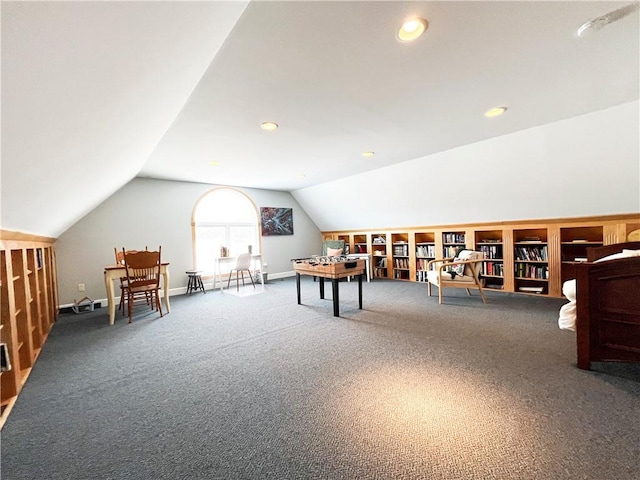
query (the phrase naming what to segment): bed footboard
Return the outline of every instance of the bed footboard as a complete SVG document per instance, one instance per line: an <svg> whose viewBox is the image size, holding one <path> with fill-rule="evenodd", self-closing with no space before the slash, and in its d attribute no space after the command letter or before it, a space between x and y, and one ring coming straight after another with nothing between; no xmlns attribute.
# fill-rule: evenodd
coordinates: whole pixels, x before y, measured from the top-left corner
<svg viewBox="0 0 640 480"><path fill-rule="evenodd" d="M577 322L576 326L577 338L578 368L589 370L593 361L640 362L640 257L633 257L602 262L577 265L576 273L577 283Z"/></svg>

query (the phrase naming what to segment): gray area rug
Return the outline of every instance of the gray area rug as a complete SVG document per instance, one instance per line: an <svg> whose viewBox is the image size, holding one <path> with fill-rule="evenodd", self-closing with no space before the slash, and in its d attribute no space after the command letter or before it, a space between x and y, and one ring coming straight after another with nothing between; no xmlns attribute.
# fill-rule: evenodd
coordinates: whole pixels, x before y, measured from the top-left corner
<svg viewBox="0 0 640 480"><path fill-rule="evenodd" d="M632 480L640 477L640 365L595 364L595 372L576 369L575 334L557 329L557 314L563 300L489 292L487 305L457 289L445 290L445 306L426 296L426 285L380 280L363 284L364 310L357 309L357 282L340 282L341 318L332 317L331 301L318 299L318 285L307 277L302 280L302 305L296 305L295 279L270 281L259 295L233 295L210 292L171 298L172 312L161 319L155 312L137 309L132 325L118 315L115 326L109 326L106 309L83 315L66 314L59 318L1 434L1 479L554 479Z"/></svg>

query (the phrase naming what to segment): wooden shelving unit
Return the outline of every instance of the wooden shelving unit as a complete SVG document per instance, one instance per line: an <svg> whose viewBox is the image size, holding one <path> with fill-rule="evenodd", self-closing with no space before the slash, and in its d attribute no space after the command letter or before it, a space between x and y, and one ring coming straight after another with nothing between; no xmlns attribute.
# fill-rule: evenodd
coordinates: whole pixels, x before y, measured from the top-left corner
<svg viewBox="0 0 640 480"><path fill-rule="evenodd" d="M389 273L391 270L389 269L390 259L389 261L390 252L387 248L388 240L388 233L372 233L371 238L371 248L374 278L388 278Z"/></svg>
<svg viewBox="0 0 640 480"><path fill-rule="evenodd" d="M432 252L438 258L453 256L461 247L485 252L483 278L487 287L504 292L543 295L562 298L562 283L573 276L573 269L577 259L585 258L587 247L618 243L634 237L640 238L640 213L605 216L473 224L463 224L368 230L329 232L323 232L324 239L344 239L348 241L353 251L357 245L364 245L366 239L367 252L372 254L374 277L418 281L424 281L424 270ZM398 249L406 247L406 254ZM406 262L402 266L396 260Z"/></svg>
<svg viewBox="0 0 640 480"><path fill-rule="evenodd" d="M436 251L435 232L414 232L415 254L415 267L416 271L414 277L417 282L427 282L426 275L428 262L437 258Z"/></svg>
<svg viewBox="0 0 640 480"><path fill-rule="evenodd" d="M548 286L549 276L549 258L548 253L547 230L543 228L537 229L524 229L514 230L514 264L515 286L517 292L522 293L548 294L549 290Z"/></svg>
<svg viewBox="0 0 640 480"><path fill-rule="evenodd" d="M364 234L353 234L353 248L351 248L351 252L355 254L362 254L369 253L369 244L368 235Z"/></svg>
<svg viewBox="0 0 640 480"><path fill-rule="evenodd" d="M409 238L408 233L405 232L401 233L391 233L392 245L393 277L394 278L400 280L410 280L410 266L409 243Z"/></svg>
<svg viewBox="0 0 640 480"><path fill-rule="evenodd" d="M573 227L560 228L561 248L561 278L563 282L567 280L575 277L575 266L576 264L587 260L587 248L597 246L602 246L604 239L604 229L602 225L599 226Z"/></svg>
<svg viewBox="0 0 640 480"><path fill-rule="evenodd" d="M482 268L482 276L485 280L485 288L499 290L504 290L505 287L504 282L505 275L504 268L504 255L503 230L481 230L475 232L475 250L480 251L484 254L485 258Z"/></svg>
<svg viewBox="0 0 640 480"><path fill-rule="evenodd" d="M5 345L10 366L0 373L0 429L4 423L30 373L35 362L57 317L57 297L55 254L53 247L53 239L35 237L14 232L1 231L0 270L0 303L1 307L0 340Z"/></svg>
<svg viewBox="0 0 640 480"><path fill-rule="evenodd" d="M465 231L446 231L442 233L443 258L450 258L455 257L457 252L461 249L464 249L466 246L466 235Z"/></svg>

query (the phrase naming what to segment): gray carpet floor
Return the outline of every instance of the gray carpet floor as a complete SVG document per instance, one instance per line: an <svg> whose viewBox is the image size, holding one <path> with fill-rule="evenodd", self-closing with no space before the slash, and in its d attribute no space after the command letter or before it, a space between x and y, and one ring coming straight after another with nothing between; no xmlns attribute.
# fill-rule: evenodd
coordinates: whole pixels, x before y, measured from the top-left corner
<svg viewBox="0 0 640 480"><path fill-rule="evenodd" d="M426 296L424 284L377 280L363 286L364 310L357 309L357 282L340 282L341 317L332 316L331 301L318 299L318 286L307 277L302 280L302 305L296 305L295 280L291 279L269 281L262 294L234 295L210 292L171 298L171 313L161 318L154 312L138 309L132 325L120 317L109 327L106 309L82 315L64 314L59 318L1 434L1 480L38 479L550 479L634 480L640 478L640 365L599 363L592 372L576 369L575 334L557 329L557 314L563 300L490 292L487 305L459 290L445 290L445 306Z"/></svg>

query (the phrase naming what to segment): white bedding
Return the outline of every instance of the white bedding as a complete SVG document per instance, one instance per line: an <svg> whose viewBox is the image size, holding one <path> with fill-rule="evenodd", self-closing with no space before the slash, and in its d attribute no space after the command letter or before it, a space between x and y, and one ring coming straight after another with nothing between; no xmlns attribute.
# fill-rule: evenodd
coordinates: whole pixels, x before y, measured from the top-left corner
<svg viewBox="0 0 640 480"><path fill-rule="evenodd" d="M570 301L564 305L560 308L558 323L560 329L566 330L575 331L576 317L576 281L574 278L563 283L562 292L565 297Z"/></svg>
<svg viewBox="0 0 640 480"><path fill-rule="evenodd" d="M576 279L566 280L563 284L562 293L570 302L564 305L560 309L558 321L559 328L565 330L575 331L576 323ZM629 257L640 256L640 250L630 250L626 249L621 252L601 258L593 263Z"/></svg>

